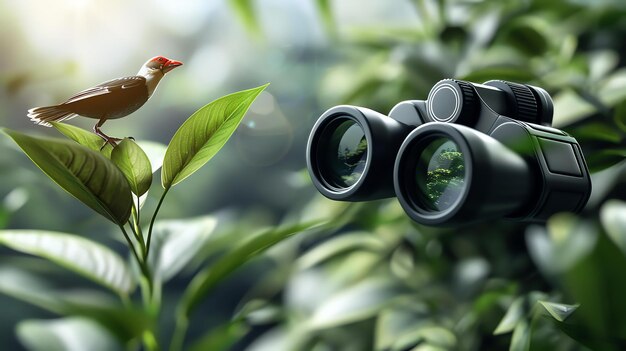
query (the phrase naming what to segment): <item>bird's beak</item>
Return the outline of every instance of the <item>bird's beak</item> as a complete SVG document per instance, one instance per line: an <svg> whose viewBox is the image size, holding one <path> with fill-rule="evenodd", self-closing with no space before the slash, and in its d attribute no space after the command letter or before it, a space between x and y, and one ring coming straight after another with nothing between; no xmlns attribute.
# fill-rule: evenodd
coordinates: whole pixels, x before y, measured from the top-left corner
<svg viewBox="0 0 626 351"><path fill-rule="evenodd" d="M183 65L183 63L179 61L173 60L169 60L164 64L162 69L163 73L166 73L179 66Z"/></svg>

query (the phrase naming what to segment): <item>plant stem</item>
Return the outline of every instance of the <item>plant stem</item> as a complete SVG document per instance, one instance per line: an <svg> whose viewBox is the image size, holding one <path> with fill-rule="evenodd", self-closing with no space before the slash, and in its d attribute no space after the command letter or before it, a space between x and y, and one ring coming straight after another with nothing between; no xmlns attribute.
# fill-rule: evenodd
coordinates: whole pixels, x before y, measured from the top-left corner
<svg viewBox="0 0 626 351"><path fill-rule="evenodd" d="M132 204L135 209L132 223L129 223L130 228L142 249L142 256L141 260L123 225L120 227L126 239L141 270L143 277L141 284L143 295L144 304L149 310L158 314L158 310L160 305L160 291L155 291L160 287L156 287L150 271L148 260L152 234L154 223L168 191L169 187L164 189L150 222L147 239L145 242L140 223L140 200L137 196L137 204ZM144 347L148 350L158 350L158 343L152 331L146 331L143 336ZM186 333L186 322L182 331L177 332L180 333L183 340ZM154 301L155 297L157 300L155 307ZM180 328L177 322L177 330Z"/></svg>
<svg viewBox="0 0 626 351"><path fill-rule="evenodd" d="M140 201L140 197L137 197L136 217L134 222L135 228L138 234L141 239L142 245L144 249L144 253L147 255L145 242L140 223L140 215L141 211L140 206L141 206Z"/></svg>
<svg viewBox="0 0 626 351"><path fill-rule="evenodd" d="M125 237L134 256L138 264L143 275L146 279L148 284L148 295L151 299L152 291L152 280L150 272L148 265L147 260L141 260L129 236L124 227L124 226L120 225L120 228Z"/></svg>
<svg viewBox="0 0 626 351"><path fill-rule="evenodd" d="M140 246L142 255L142 261L147 261L146 251L146 247L141 234L140 236L140 229L136 222L134 223L129 223L129 226Z"/></svg>
<svg viewBox="0 0 626 351"><path fill-rule="evenodd" d="M165 188L158 203L154 213L151 219L148 232L146 247L146 257L148 256L150 248L152 233L154 223L165 197L168 192L170 188L170 187L166 188Z"/></svg>
<svg viewBox="0 0 626 351"><path fill-rule="evenodd" d="M136 212L135 225L138 227L140 223L140 208L141 204L140 196L136 196L137 200L136 208Z"/></svg>
<svg viewBox="0 0 626 351"><path fill-rule="evenodd" d="M183 315L179 315L176 321L176 325L175 329L170 346L170 351L178 351L182 350L188 326L188 321L187 317Z"/></svg>
<svg viewBox="0 0 626 351"><path fill-rule="evenodd" d="M139 243L141 247L144 261L147 260L147 254L146 245L141 228L140 223L140 197L134 195L137 199L137 203L133 203L133 210L132 214L133 220L129 221L129 225Z"/></svg>
<svg viewBox="0 0 626 351"><path fill-rule="evenodd" d="M144 258L142 260L138 255L134 245L124 227L120 224L120 228L123 234L126 239L136 261L140 268L142 275L140 283L144 305L149 313L152 309L152 301L154 285L148 264L147 254L144 254ZM146 330L142 337L145 350L152 351L159 350L158 344L152 330ZM142 239L138 234L131 223L130 228L141 243ZM143 244L142 247L146 247Z"/></svg>
<svg viewBox="0 0 626 351"><path fill-rule="evenodd" d="M123 225L118 225L121 230L134 257L138 264L141 266L143 261L142 261L137 253L135 246L130 238Z"/></svg>

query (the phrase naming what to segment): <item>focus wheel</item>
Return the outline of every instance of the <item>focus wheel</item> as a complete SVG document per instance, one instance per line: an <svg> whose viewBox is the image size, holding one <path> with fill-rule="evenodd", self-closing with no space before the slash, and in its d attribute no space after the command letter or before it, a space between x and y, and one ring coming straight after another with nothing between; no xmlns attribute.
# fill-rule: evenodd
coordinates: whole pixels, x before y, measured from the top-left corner
<svg viewBox="0 0 626 351"><path fill-rule="evenodd" d="M471 84L460 80L447 79L437 82L430 91L428 96L427 105L428 114L431 121L453 123L457 123L467 125L471 125L476 119L479 106L479 102L474 89Z"/></svg>
<svg viewBox="0 0 626 351"><path fill-rule="evenodd" d="M527 85L516 83L500 80L492 80L483 84L498 88L508 93L513 97L515 104L515 116L510 116L519 120L532 123L541 124L539 110L537 101L531 89Z"/></svg>

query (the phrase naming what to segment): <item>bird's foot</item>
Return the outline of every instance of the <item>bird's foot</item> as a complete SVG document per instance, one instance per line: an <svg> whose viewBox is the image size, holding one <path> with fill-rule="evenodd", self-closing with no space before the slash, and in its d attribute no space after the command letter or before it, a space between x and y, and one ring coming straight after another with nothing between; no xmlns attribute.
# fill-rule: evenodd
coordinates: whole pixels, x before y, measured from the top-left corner
<svg viewBox="0 0 626 351"><path fill-rule="evenodd" d="M101 150L103 150L106 146L108 144L112 146L114 148L116 147L118 142L122 141L123 139L111 137L106 137L108 138L103 138L104 140L104 142L100 149Z"/></svg>

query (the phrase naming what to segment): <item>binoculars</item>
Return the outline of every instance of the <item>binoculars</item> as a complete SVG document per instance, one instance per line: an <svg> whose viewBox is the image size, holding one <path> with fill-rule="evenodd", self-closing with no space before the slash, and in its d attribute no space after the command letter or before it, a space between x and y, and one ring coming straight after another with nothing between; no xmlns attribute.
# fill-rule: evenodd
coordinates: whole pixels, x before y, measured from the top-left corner
<svg viewBox="0 0 626 351"><path fill-rule="evenodd" d="M415 221L425 225L455 225L497 218L504 218L520 221L543 221L556 212L579 212L587 202L591 191L591 181L582 151L577 141L565 132L551 127L553 112L553 104L548 92L538 87L493 79L482 84L446 78L430 89L427 100L411 100L398 103L387 116L367 108L345 105L335 106L323 113L312 129L307 146L307 166L314 185L323 195L332 200L365 201L396 196L407 215Z"/></svg>

